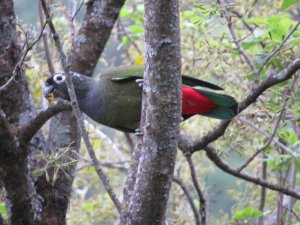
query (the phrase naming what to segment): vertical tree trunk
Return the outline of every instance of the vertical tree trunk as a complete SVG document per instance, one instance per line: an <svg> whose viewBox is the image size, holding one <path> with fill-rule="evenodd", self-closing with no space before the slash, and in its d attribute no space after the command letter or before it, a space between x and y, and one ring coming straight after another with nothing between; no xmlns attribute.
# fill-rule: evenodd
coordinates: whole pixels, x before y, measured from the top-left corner
<svg viewBox="0 0 300 225"><path fill-rule="evenodd" d="M7 192L7 197L10 202L9 206L11 224L17 225L26 224L30 225L36 223L35 219L38 219L40 211L40 201L36 194L33 183L30 171L31 157L27 157L28 153L43 150L45 146L44 137L39 133L32 139L30 144L20 143L18 139L14 135L12 128L20 126L24 124L35 115L35 111L23 69L20 69L14 80L0 92L0 121L0 171L4 186ZM14 69L21 55L21 49L18 43L18 34L16 28L16 22L12 0L0 1L0 88L6 83L13 74Z"/></svg>
<svg viewBox="0 0 300 225"><path fill-rule="evenodd" d="M180 57L179 17L178 0L145 0L145 35L146 57L145 73L143 91L142 118L141 126L144 135L142 139L143 143L135 183L133 194L130 200L128 217L122 217L121 224L142 225L159 225L164 223L168 200L175 162L179 133L179 126L181 107L181 85L180 72L181 68Z"/></svg>

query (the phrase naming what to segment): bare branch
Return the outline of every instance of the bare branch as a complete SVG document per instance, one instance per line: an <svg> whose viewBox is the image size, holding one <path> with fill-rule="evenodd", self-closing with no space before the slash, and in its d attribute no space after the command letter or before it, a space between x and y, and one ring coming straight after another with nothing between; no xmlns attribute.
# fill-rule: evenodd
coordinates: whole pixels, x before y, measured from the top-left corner
<svg viewBox="0 0 300 225"><path fill-rule="evenodd" d="M263 186L269 189L280 192L287 195L291 196L297 199L300 199L300 194L297 192L288 188L280 186L281 185L272 184L266 181L256 177L253 177L244 173L238 171L230 167L225 163L221 160L216 151L212 146L208 145L204 149L209 159L218 167L225 172L230 174L234 176L253 183L257 185Z"/></svg>
<svg viewBox="0 0 300 225"><path fill-rule="evenodd" d="M258 72L260 74L262 70L269 60L273 58L282 48L287 41L291 36L297 29L300 24L300 21L298 21L296 25L290 32L276 49L267 56L261 65Z"/></svg>
<svg viewBox="0 0 300 225"><path fill-rule="evenodd" d="M266 199L266 187L262 186L261 188L260 195L259 210L262 212L264 212L264 210ZM267 164L266 160L263 160L262 163L262 176L261 174L262 180L266 180L267 178ZM260 225L264 225L264 216L260 216L258 220L259 224ZM264 159L266 159L266 157L264 154Z"/></svg>
<svg viewBox="0 0 300 225"><path fill-rule="evenodd" d="M51 75L55 74L55 70L53 65L51 57L50 52L48 41L46 33L44 34L43 35L43 42L45 54L47 61L48 68L50 72ZM45 24L44 22L44 18L42 6L40 1L38 1L39 18L41 27Z"/></svg>
<svg viewBox="0 0 300 225"><path fill-rule="evenodd" d="M26 124L22 126L19 130L19 134L20 140L24 142L25 143L29 142L31 139L42 126L45 122L46 122L53 116L63 111L68 111L72 110L70 103L66 101L61 100L55 105L39 112L39 113Z"/></svg>
<svg viewBox="0 0 300 225"><path fill-rule="evenodd" d="M200 203L200 211L201 225L205 225L207 224L206 217L206 200L202 192L196 176L196 174L192 159L190 154L186 155L186 157L188 162L190 170L193 183L198 195Z"/></svg>
<svg viewBox="0 0 300 225"><path fill-rule="evenodd" d="M77 14L78 14L82 7L84 3L84 1L82 1L80 5L74 14L72 15L71 20L73 22Z"/></svg>
<svg viewBox="0 0 300 225"><path fill-rule="evenodd" d="M269 146L272 142L275 136L281 120L282 120L284 113L285 115L286 107L287 103L290 97L291 92L292 93L298 78L296 75L291 85L291 87L289 93L285 97L283 105L279 115L274 125L274 127L271 135L269 135L269 137L266 143L260 148L238 169L237 169L239 172L243 170L255 157ZM296 156L295 159L300 163ZM292 155L294 155L293 153Z"/></svg>
<svg viewBox="0 0 300 225"><path fill-rule="evenodd" d="M89 154L92 160L93 164L98 176L102 182L106 190L116 207L120 214L122 210L122 206L120 202L112 188L107 177L104 172L95 154L94 150L87 133L78 103L69 71L69 65L67 65L66 55L64 54L60 40L50 16L49 10L47 7L45 0L41 0L42 6L47 19L51 32L52 32L54 41L60 57L61 63L63 70L66 75L66 81L69 94L71 102L71 105L77 121L81 135L87 148Z"/></svg>
<svg viewBox="0 0 300 225"><path fill-rule="evenodd" d="M0 87L0 93L8 88L8 87L20 72L20 69L21 71L25 59L28 53L35 45L41 38L43 35L44 30L46 25L47 25L47 21L43 26L38 37L33 43L29 45L27 42L26 47L26 48L23 53L20 59L16 65L15 66L14 71L13 69L13 74L10 78L5 84Z"/></svg>
<svg viewBox="0 0 300 225"><path fill-rule="evenodd" d="M286 152L290 154L296 161L300 161L299 160L292 150L290 149L279 141L277 138L273 138L273 142L275 143L282 149ZM260 133L268 137L269 137L269 134L265 131L258 127L257 127L252 123L244 119L240 118L239 119L239 120L248 125Z"/></svg>
<svg viewBox="0 0 300 225"><path fill-rule="evenodd" d="M173 179L174 182L179 185L182 190L186 196L189 203L193 212L195 220L195 224L197 225L201 225L200 220L200 218L196 207L193 201L193 199L190 194L189 191L183 182L180 178L174 176Z"/></svg>
<svg viewBox="0 0 300 225"><path fill-rule="evenodd" d="M126 37L130 40L130 42L134 47L140 55L144 55L143 54L139 47L135 41L128 32L126 28L121 20L118 20L117 24L118 24L121 29Z"/></svg>
<svg viewBox="0 0 300 225"><path fill-rule="evenodd" d="M239 52L244 58L251 69L254 75L255 79L255 83L258 84L259 82L259 72L255 65L252 61L251 59L244 50L240 43L240 42L233 26L232 27L232 22L231 18L228 14L228 13L224 0L220 0L220 5L221 3L222 8L221 12L225 18L227 22L227 25L229 29L233 40Z"/></svg>

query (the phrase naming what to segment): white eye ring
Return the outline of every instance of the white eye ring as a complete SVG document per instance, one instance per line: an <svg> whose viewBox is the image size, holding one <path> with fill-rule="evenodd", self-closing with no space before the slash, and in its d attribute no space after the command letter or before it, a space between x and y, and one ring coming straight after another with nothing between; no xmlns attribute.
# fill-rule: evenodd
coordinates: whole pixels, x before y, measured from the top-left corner
<svg viewBox="0 0 300 225"><path fill-rule="evenodd" d="M65 80L65 76L61 74L57 74L55 75L54 75L53 79L55 83L60 84L64 82Z"/></svg>

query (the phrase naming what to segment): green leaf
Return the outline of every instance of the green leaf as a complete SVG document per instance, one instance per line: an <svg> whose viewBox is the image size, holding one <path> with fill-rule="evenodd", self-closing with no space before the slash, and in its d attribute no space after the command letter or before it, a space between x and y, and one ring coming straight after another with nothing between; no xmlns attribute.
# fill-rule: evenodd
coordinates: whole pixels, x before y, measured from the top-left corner
<svg viewBox="0 0 300 225"><path fill-rule="evenodd" d="M0 203L0 214L5 218L7 218L7 209L5 203L1 202Z"/></svg>
<svg viewBox="0 0 300 225"><path fill-rule="evenodd" d="M137 25L133 25L129 27L129 29L131 32L140 33L144 33L144 29L143 26Z"/></svg>
<svg viewBox="0 0 300 225"><path fill-rule="evenodd" d="M296 134L291 130L285 130L282 132L283 138L284 136L285 141L288 141L290 144L294 145L297 141L298 143L298 138Z"/></svg>
<svg viewBox="0 0 300 225"><path fill-rule="evenodd" d="M292 5L298 2L300 0L283 0L280 8L281 10L285 10L286 9Z"/></svg>
<svg viewBox="0 0 300 225"><path fill-rule="evenodd" d="M244 208L237 211L232 218L234 220L242 220L250 218L254 218L259 217L263 215L262 212L252 207L246 207L248 208Z"/></svg>

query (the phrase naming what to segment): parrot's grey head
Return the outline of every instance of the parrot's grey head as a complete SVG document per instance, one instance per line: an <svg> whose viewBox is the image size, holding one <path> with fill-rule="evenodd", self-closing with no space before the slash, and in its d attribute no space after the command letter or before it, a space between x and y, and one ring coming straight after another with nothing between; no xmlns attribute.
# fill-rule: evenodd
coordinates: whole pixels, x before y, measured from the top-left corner
<svg viewBox="0 0 300 225"><path fill-rule="evenodd" d="M60 97L61 98L69 100L69 96L66 81L66 75L63 73L59 73L54 75L53 75L48 78L45 83L45 86L43 92L44 95L47 99ZM86 93L88 90L88 77L76 73L70 72L71 76L74 87L77 97L77 98L84 97Z"/></svg>

